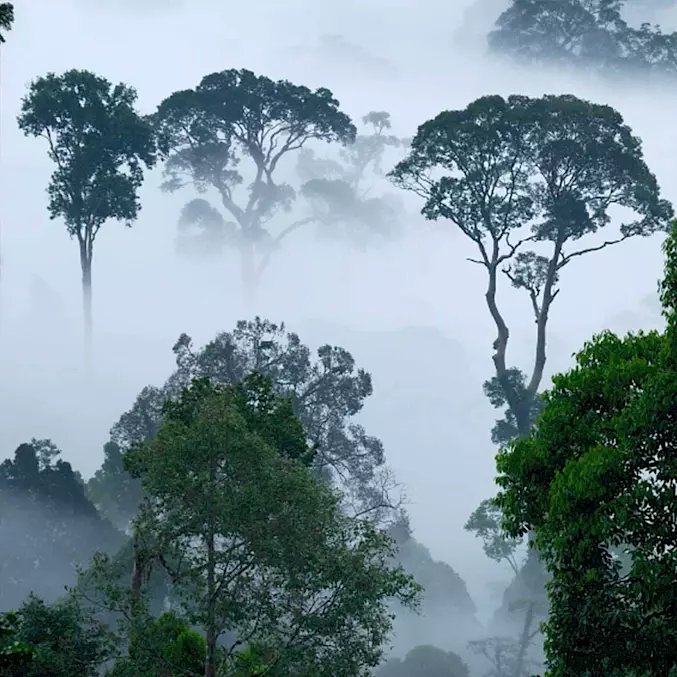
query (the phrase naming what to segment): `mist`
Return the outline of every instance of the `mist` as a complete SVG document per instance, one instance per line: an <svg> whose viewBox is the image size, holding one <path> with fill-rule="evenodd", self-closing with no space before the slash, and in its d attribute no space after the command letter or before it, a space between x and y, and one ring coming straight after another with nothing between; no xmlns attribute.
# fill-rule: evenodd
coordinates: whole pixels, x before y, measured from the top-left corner
<svg viewBox="0 0 677 677"><path fill-rule="evenodd" d="M66 1L19 0L11 39L2 47L0 196L2 239L0 355L0 456L9 458L19 444L33 437L51 437L63 450L65 459L87 479L99 468L110 427L131 405L142 386L163 383L173 368L172 344L185 331L200 345L252 315L243 305L236 254L200 265L176 254L176 218L192 192L160 193L161 168L150 173L141 191L142 213L131 229L108 223L97 238L94 257L94 368L88 373L83 364L80 276L77 248L60 221L48 219L46 187L52 170L43 142L23 137L15 122L28 82L46 73L79 67L138 88L140 109L146 114L174 90L192 87L208 72L243 67L272 78L331 90L354 120L374 109L391 113L394 134L411 138L420 124L444 109L462 108L481 95L568 93L616 107L643 142L646 163L657 176L665 198L677 202L675 105L677 94L642 84L611 87L587 77L519 67L486 55L483 36L502 7L501 2L406 2L402 0L331 3L262 0L237 5L209 0ZM495 454L489 431L498 415L482 393L482 382L492 375L491 351L496 332L484 303L485 271L467 261L474 248L450 224L425 222L415 195L401 195L408 213L403 234L391 242L361 249L317 238L311 229L296 233L272 259L257 302L257 315L285 324L313 347L327 342L346 348L373 377L374 388L359 421L385 444L387 462L405 489L414 536L465 580L481 621L486 623L500 602L500 591L511 579L510 571L485 558L480 542L462 528L477 503L494 494ZM661 237L640 238L581 259L566 268L549 322L547 377L572 365L572 356L593 333L609 328L617 332L663 326L655 294L662 264ZM510 361L527 369L533 358L533 317L525 294L503 287L499 296L511 329ZM665 31L677 28L677 17L664 12L660 19Z"/></svg>

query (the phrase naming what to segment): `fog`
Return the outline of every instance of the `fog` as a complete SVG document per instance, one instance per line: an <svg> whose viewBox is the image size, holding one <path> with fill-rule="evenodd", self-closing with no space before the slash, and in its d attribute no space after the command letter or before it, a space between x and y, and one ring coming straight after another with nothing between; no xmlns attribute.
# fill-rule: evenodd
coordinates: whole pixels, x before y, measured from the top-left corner
<svg viewBox="0 0 677 677"><path fill-rule="evenodd" d="M171 91L195 86L204 74L237 67L313 87L328 86L355 120L372 109L390 111L396 135L411 137L419 124L444 109L461 108L486 93L572 93L617 107L644 142L645 156L667 198L677 202L675 95L639 85L609 90L586 78L525 70L484 56L481 35L500 3L489 0L465 15L471 0L318 3L307 0L260 0L239 5L211 0L61 0L18 0L12 39L2 46L0 202L2 210L2 316L0 362L0 455L9 457L18 444L33 437L51 437L64 451L64 456L87 478L98 468L109 429L146 383L162 384L173 366L172 345L182 331L201 344L251 314L243 307L237 258L233 254L213 263L197 265L175 255L176 215L192 194L189 189L170 196L160 192L161 170L150 173L141 193L143 210L132 230L112 223L101 230L94 254L94 370L87 375L83 366L79 260L76 247L60 222L48 220L46 187L52 170L42 141L22 137L15 120L27 83L46 72L82 68L137 87L141 110L149 113ZM267 271L256 311L262 316L284 322L310 344L331 343L347 348L374 379L374 393L360 418L369 432L383 439L389 464L405 487L415 536L462 576L484 620L495 608L496 583L510 580L509 572L484 557L480 542L462 530L469 513L493 492L494 454L489 432L497 413L482 394L482 382L492 374L491 346L496 334L484 303L485 271L465 260L474 250L450 225L426 223L418 214L421 205L413 195L403 195L410 214L404 235L392 243L362 251L317 240L310 229L287 241ZM660 237L651 237L581 258L566 268L550 322L547 374L568 368L573 353L594 333L608 327L618 332L661 325L655 298L662 262ZM528 370L533 350L533 321L527 297L504 287L499 298L511 329L510 360ZM677 26L677 16L662 18L665 31Z"/></svg>

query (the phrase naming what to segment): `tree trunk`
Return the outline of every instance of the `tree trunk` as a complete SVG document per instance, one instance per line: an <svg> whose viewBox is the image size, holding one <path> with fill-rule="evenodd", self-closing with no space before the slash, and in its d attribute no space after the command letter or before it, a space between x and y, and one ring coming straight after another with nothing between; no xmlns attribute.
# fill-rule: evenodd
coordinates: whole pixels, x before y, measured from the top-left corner
<svg viewBox="0 0 677 677"><path fill-rule="evenodd" d="M216 596L217 592L216 579L216 532L214 511L215 507L212 502L208 519L207 546L207 609L205 629L206 638L205 677L216 677L216 646L217 642L216 619ZM209 481L211 486L216 486L217 474L216 460L212 453L209 469Z"/></svg>
<svg viewBox="0 0 677 677"><path fill-rule="evenodd" d="M85 359L88 367L91 363L93 324L92 297L92 249L84 242L80 242L80 253L82 281L82 296L83 308L84 330L84 341Z"/></svg>
<svg viewBox="0 0 677 677"><path fill-rule="evenodd" d="M212 535L208 544L207 601L208 606L207 611L207 621L205 630L206 638L206 648L205 677L215 677L216 673L216 649L217 637L215 625L215 581L215 539Z"/></svg>

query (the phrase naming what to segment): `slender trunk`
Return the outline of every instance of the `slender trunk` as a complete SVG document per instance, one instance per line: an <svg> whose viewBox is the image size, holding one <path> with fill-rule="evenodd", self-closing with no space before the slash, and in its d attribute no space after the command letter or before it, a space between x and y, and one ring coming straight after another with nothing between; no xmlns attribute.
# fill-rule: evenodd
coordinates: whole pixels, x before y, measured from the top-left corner
<svg viewBox="0 0 677 677"><path fill-rule="evenodd" d="M215 625L215 589L216 585L215 570L215 539L212 534L208 544L208 560L207 583L208 607L207 611L206 636L206 654L205 677L215 677L216 673L216 649L217 637Z"/></svg>
<svg viewBox="0 0 677 677"><path fill-rule="evenodd" d="M80 247L81 276L82 286L83 317L84 321L84 342L85 358L88 368L91 363L92 340L93 328L92 293L92 248L87 242L80 240Z"/></svg>
<svg viewBox="0 0 677 677"><path fill-rule="evenodd" d="M216 619L216 547L215 506L211 501L208 519L207 550L207 614L205 631L206 637L205 677L216 677L216 646L217 642ZM217 474L216 459L212 453L209 466L209 480L212 487L216 485Z"/></svg>

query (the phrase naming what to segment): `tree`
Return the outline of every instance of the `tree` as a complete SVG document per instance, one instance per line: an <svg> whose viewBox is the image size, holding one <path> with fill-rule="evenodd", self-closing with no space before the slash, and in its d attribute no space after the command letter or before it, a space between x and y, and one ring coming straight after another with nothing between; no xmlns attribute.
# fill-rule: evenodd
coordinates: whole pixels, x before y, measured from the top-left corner
<svg viewBox="0 0 677 677"><path fill-rule="evenodd" d="M526 559L522 564L518 563L515 554L522 538L513 538L506 534L502 527L503 515L494 498L482 501L467 521L465 529L472 532L483 541L483 548L486 556L497 562L507 561L514 575L514 579L505 592L501 611L525 611L519 637L492 636L469 642L470 649L490 661L493 667L492 677L529 677L534 663L529 656L529 650L536 636L540 633L539 622L547 617L548 608L542 567L534 550L529 550Z"/></svg>
<svg viewBox="0 0 677 677"><path fill-rule="evenodd" d="M14 612L6 612L0 615L0 677L14 677L27 668L32 659L33 653L32 647L17 638L17 629L19 622L18 615Z"/></svg>
<svg viewBox="0 0 677 677"><path fill-rule="evenodd" d="M11 30L14 22L14 7L13 3L2 2L4 3L0 3L0 30L7 32ZM0 33L0 44L5 43L6 39L2 33Z"/></svg>
<svg viewBox="0 0 677 677"><path fill-rule="evenodd" d="M9 546L2 549L0 556L0 568L3 584L0 588L0 608L9 609L17 607L31 590L48 599L54 599L63 592L63 587L75 573L73 563L87 561L96 548L107 551L119 548L123 537L98 512L86 497L82 480L68 463L59 458L61 451L49 440L32 440L17 447L13 459L7 459L0 466L0 540Z"/></svg>
<svg viewBox="0 0 677 677"><path fill-rule="evenodd" d="M177 674L186 677L200 677L204 672L206 649L204 640L200 634L192 630L185 620L170 612L165 612L157 618L149 619L141 631L133 635L127 654L117 659L112 669L107 672L107 677L172 677Z"/></svg>
<svg viewBox="0 0 677 677"><path fill-rule="evenodd" d="M394 552L391 539L368 522L348 519L341 510L339 497L309 472L308 464L313 452L288 400L277 395L258 377L248 382L224 387L200 378L183 390L179 399L165 405L162 425L154 439L125 453L125 463L131 473L141 478L147 501L134 526L139 534L151 534L153 550L169 575L190 623L203 628L206 642L205 677L215 677L218 663L227 668L235 663L239 646L253 643L265 649L267 664L286 674L292 669L302 674L351 676L377 664L391 625L386 603L391 597L413 605L419 589L404 571L387 563ZM218 638L227 632L236 633L236 642L218 651Z"/></svg>
<svg viewBox="0 0 677 677"><path fill-rule="evenodd" d="M347 143L355 140L356 130L348 116L339 110L339 103L328 89L320 88L314 91L285 80L275 81L247 70L230 69L205 76L196 88L175 92L161 103L154 117L159 130L166 155L164 190L172 192L191 184L201 195L211 188L218 193L223 208L233 220L229 221L204 198L193 200L184 207L179 222L180 228L196 225L210 246L226 241L240 251L243 289L247 301L252 301L273 252L288 235L313 220L309 217L294 221L273 236L266 226L279 214L291 210L296 194L291 185L277 181L281 162L311 141ZM246 179L240 168L246 162L254 174L241 200L236 197L237 189Z"/></svg>
<svg viewBox="0 0 677 677"><path fill-rule="evenodd" d="M631 27L622 17L624 0L513 0L511 6L502 13L496 23L496 28L489 35L489 45L496 52L511 55L531 63L543 63L568 64L588 69L595 68L607 73L630 74L645 72L667 73L673 75L677 72L677 33L662 33L659 27L645 22L638 28Z"/></svg>
<svg viewBox="0 0 677 677"><path fill-rule="evenodd" d="M502 513L495 503L495 499L486 499L472 512L463 529L473 532L483 541L483 549L486 556L499 563L503 561L507 562L515 576L519 576L520 570L515 554L517 548L519 544L519 539L507 537L502 530Z"/></svg>
<svg viewBox="0 0 677 677"><path fill-rule="evenodd" d="M673 675L677 664L677 635L674 508L675 496L674 432L675 426L674 394L677 384L675 343L677 323L677 223L665 244L666 261L661 293L667 325L666 332L631 333L621 338L607 331L587 342L576 358L576 367L553 378L553 388L544 395L544 408L530 437L515 441L497 455L498 482L501 488L497 501L503 511L505 529L515 537L532 528L536 532L538 548L552 575L549 585L550 615L545 627L548 677L571 675ZM611 550L623 547L628 555L625 569Z"/></svg>
<svg viewBox="0 0 677 677"><path fill-rule="evenodd" d="M392 659L380 666L375 673L375 677L470 677L469 668L458 655L453 652L447 652L435 646L427 645L419 645L408 652L404 660Z"/></svg>
<svg viewBox="0 0 677 677"><path fill-rule="evenodd" d="M220 384L237 384L256 371L271 378L275 392L291 398L307 437L317 450L312 469L320 476L343 491L346 506L351 514L383 522L399 515L402 504L395 491L394 481L387 467L382 443L353 420L373 391L371 376L363 369L357 367L351 354L343 348L326 345L318 348L316 360L311 359L311 351L295 333L287 331L286 327L257 318L252 321L237 323L234 331L221 333L199 350L194 350L191 338L183 334L174 346L177 368L162 388L144 388L129 412L122 415L111 431L112 441L124 449L153 437L162 424L162 407L167 400L176 399L194 378L207 377ZM119 490L119 477L125 471L119 465L102 467L98 480L121 512L133 517L138 507L137 492L139 485L126 485L124 491Z"/></svg>
<svg viewBox="0 0 677 677"><path fill-rule="evenodd" d="M114 441L110 441L104 445L104 460L101 467L87 483L86 492L89 499L96 507L98 511L108 519L114 526L122 531L126 530L136 513L142 497L140 483L129 475L123 468L123 447Z"/></svg>
<svg viewBox="0 0 677 677"><path fill-rule="evenodd" d="M32 659L12 673L12 677L71 677L76 674L85 677L98 677L101 667L112 654L112 637L103 624L97 621L91 613L80 605L72 594L50 604L31 593L17 611L16 638L32 649Z"/></svg>
<svg viewBox="0 0 677 677"><path fill-rule="evenodd" d="M641 143L614 108L578 99L572 95L549 95L536 99L515 95L504 99L499 96L483 96L463 110L446 111L419 127L409 154L390 174L396 184L425 198L423 213L429 220L447 219L478 247L479 259L470 260L487 270L486 304L497 329L493 358L496 376L484 384L485 392L494 406L507 406L507 417L494 428L493 440L500 444L518 435L528 435L539 406L538 393L546 362L547 323L562 271L572 260L639 236L646 236L666 228L674 213L671 205L661 198L657 180L644 162ZM510 329L499 306L497 296L501 271L513 286L527 293L533 311L536 339L534 362L529 377L506 362ZM622 207L635 214L620 226L620 232L600 242L591 237L610 225L609 209ZM525 250L532 243L537 249Z"/></svg>
<svg viewBox="0 0 677 677"><path fill-rule="evenodd" d="M408 141L388 133L392 125L389 113L382 111L371 111L361 119L366 131L357 135L354 141L345 145L339 152L339 160L319 157L311 148L303 148L298 155L297 172L303 182L302 193L312 204L317 221L327 237L341 236L359 244L368 244L374 237L381 239L395 236L403 207L395 195L372 196L373 178L383 178L382 162L387 150L406 147Z"/></svg>
<svg viewBox="0 0 677 677"><path fill-rule="evenodd" d="M154 134L149 121L140 116L134 108L137 97L136 90L122 83L114 86L106 79L84 70L70 70L59 76L51 73L32 82L22 102L18 123L25 135L45 138L48 143L48 156L56 165L48 187L50 219L63 218L69 235L78 241L81 268L86 349L90 349L92 329L92 266L95 240L101 227L110 220L123 221L129 228L136 219L141 208L137 192L143 182L144 168L154 166L156 160Z"/></svg>

